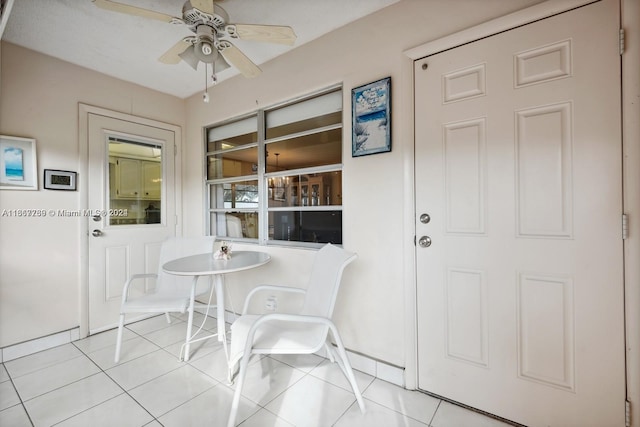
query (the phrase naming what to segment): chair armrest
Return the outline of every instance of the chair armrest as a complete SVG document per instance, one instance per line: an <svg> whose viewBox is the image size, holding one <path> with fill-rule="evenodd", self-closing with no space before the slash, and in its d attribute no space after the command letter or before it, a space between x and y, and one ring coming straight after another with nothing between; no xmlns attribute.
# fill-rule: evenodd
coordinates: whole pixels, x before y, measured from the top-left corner
<svg viewBox="0 0 640 427"><path fill-rule="evenodd" d="M241 314L247 314L249 306L251 300L258 292L265 291L273 291L294 293L301 294L305 294L307 290L299 288L285 286L269 285L260 285L250 291L245 300L244 306Z"/></svg>
<svg viewBox="0 0 640 427"><path fill-rule="evenodd" d="M127 281L125 282L122 295L122 303L125 303L128 297L129 289L131 285L134 280L150 278L157 278L158 276L157 274L153 273L149 273L147 274L137 274L131 275Z"/></svg>

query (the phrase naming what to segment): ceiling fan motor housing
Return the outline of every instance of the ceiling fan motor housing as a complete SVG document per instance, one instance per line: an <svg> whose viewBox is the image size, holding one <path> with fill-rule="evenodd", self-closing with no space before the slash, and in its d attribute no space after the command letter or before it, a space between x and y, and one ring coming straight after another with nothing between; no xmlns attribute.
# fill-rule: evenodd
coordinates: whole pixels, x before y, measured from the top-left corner
<svg viewBox="0 0 640 427"><path fill-rule="evenodd" d="M209 14L198 9L193 6L190 1L185 1L183 8L183 18L186 24L191 27L192 31L196 32L196 28L201 24L204 24L210 26L216 30L222 30L229 20L229 16L225 10L216 3L213 14Z"/></svg>
<svg viewBox="0 0 640 427"><path fill-rule="evenodd" d="M206 63L214 63L218 56L218 51L214 48L215 38L215 30L207 25L203 24L198 26L196 30L197 38L194 47L194 53L199 60Z"/></svg>

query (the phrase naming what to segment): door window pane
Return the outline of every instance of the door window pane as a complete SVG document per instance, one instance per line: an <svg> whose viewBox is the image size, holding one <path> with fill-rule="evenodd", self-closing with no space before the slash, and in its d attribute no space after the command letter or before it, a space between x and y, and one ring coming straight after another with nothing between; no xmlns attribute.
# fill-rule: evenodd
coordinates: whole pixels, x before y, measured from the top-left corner
<svg viewBox="0 0 640 427"><path fill-rule="evenodd" d="M109 162L108 191L109 207L106 212L109 216L109 224L113 226L141 224L157 224L162 222L162 145L126 140L120 138L110 137L109 142Z"/></svg>

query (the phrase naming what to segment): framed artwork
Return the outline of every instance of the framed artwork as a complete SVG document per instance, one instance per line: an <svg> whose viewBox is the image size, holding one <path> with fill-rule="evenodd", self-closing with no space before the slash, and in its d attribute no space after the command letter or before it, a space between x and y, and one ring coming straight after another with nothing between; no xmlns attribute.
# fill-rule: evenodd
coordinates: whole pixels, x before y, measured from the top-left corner
<svg viewBox="0 0 640 427"><path fill-rule="evenodd" d="M38 190L37 173L36 148L36 143L35 139L0 135L0 189L7 190Z"/></svg>
<svg viewBox="0 0 640 427"><path fill-rule="evenodd" d="M391 119L390 115L391 109L390 101L391 97L391 77L383 79L352 89L352 156L354 157L391 151Z"/></svg>
<svg viewBox="0 0 640 427"><path fill-rule="evenodd" d="M43 185L45 189L75 191L77 188L77 172L46 169L44 171L44 183Z"/></svg>
<svg viewBox="0 0 640 427"><path fill-rule="evenodd" d="M273 193L273 199L277 201L286 201L285 196L285 187L275 187Z"/></svg>

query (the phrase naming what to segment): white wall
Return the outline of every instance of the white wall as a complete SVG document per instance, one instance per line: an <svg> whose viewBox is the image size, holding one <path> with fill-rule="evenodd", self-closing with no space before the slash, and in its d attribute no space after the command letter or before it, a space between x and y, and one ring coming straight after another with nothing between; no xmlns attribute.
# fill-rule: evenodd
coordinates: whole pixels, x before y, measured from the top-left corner
<svg viewBox="0 0 640 427"><path fill-rule="evenodd" d="M3 42L1 50L0 111L0 134L36 138L39 191L0 191L0 212L4 209L69 209L92 208L79 205L79 191L74 192L43 190L42 185L43 168L79 171L78 110L79 102L184 126L184 101L180 99L131 84ZM0 216L0 347L6 346L80 326L80 243L79 218L21 218Z"/></svg>
<svg viewBox="0 0 640 427"><path fill-rule="evenodd" d="M352 350L397 366L406 366L404 326L405 308L404 287L414 285L405 282L404 257L414 255L406 250L407 242L413 242L413 229L405 227L406 205L404 187L407 183L404 170L407 154L413 150L412 130L407 125L407 116L412 114L412 80L407 78L404 50L538 2L534 0L405 0L292 51L288 54L261 66L263 74L255 79L233 78L210 89L211 103L203 105L201 95L197 94L187 100L186 150L183 182L184 190L185 234L194 235L204 232L202 127L226 119L302 95L338 83L344 84L343 220L345 248L357 252L360 258L346 270L335 317L346 345ZM392 153L351 158L350 92L352 88L388 76L392 77ZM267 276L271 283L278 282L293 285L311 260L313 252L290 249L268 249L278 261L253 272L228 278L229 285L235 286L234 301L242 301L247 289Z"/></svg>

